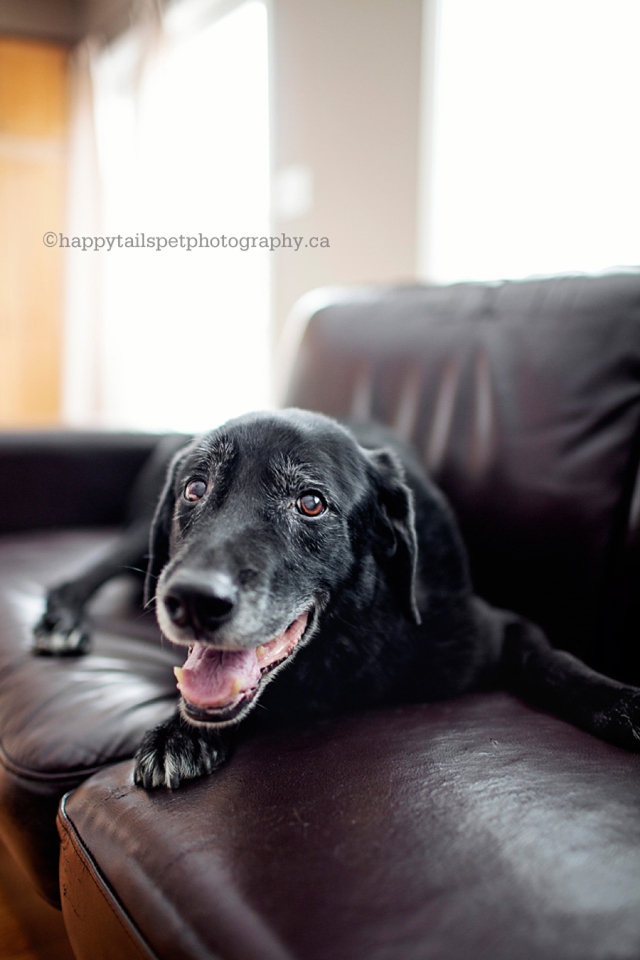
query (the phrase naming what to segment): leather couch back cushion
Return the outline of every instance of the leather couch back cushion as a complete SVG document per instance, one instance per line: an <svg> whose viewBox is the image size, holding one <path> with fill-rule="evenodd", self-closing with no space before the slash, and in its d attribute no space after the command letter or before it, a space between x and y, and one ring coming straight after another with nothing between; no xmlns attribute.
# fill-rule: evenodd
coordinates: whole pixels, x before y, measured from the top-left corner
<svg viewBox="0 0 640 960"><path fill-rule="evenodd" d="M287 404L313 408L337 417L372 418L393 426L418 449L426 466L447 493L457 512L470 553L476 589L493 603L519 610L542 624L558 646L573 650L610 673L634 674L634 650L640 617L635 598L639 572L637 526L630 513L638 470L640 410L640 274L502 283L348 291L312 314L303 336L286 399ZM616 611L612 617L611 598L615 595Z"/></svg>

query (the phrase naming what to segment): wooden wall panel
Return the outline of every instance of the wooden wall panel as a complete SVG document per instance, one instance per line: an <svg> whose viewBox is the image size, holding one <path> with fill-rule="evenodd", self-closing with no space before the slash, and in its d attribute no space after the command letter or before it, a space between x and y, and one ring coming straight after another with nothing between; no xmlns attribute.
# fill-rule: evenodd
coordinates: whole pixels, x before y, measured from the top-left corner
<svg viewBox="0 0 640 960"><path fill-rule="evenodd" d="M53 44L0 37L0 427L52 425L60 421L62 292L62 251L46 247L42 238L47 231L59 232L64 229L65 142L67 109L67 48Z"/></svg>

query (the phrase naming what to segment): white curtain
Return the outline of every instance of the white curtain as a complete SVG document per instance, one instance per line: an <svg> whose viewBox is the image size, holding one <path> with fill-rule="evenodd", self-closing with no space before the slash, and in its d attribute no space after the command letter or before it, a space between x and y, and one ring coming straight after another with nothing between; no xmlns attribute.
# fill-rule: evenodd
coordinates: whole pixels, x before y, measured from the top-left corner
<svg viewBox="0 0 640 960"><path fill-rule="evenodd" d="M65 259L65 308L62 405L63 420L68 424L78 426L95 425L99 420L101 406L99 342L101 327L101 277L100 262L75 249L67 249ZM102 234L102 207L94 119L94 106L91 76L91 63L95 53L92 42L86 41L77 48L70 61L71 110L68 153L67 214L64 230L68 236L93 236Z"/></svg>
<svg viewBox="0 0 640 960"><path fill-rule="evenodd" d="M155 6L150 6L138 25L104 50L87 49L83 57L88 60L97 158L95 235L104 239L103 250L69 250L69 397L77 395L82 377L77 360L90 339L85 328L79 335L71 306L84 286L98 293L86 325L92 329L93 390L85 405L84 420L110 427L198 431L208 429L229 417L269 403L269 251L257 246L244 250L244 238L269 235L267 36L266 9L262 2L228 4L222 17L220 5L184 1L173 5L163 23ZM85 169L95 169L85 143L77 147ZM82 404L69 402L68 409L76 423L83 418ZM77 90L76 113L83 98ZM80 206L72 194L71 208Z"/></svg>

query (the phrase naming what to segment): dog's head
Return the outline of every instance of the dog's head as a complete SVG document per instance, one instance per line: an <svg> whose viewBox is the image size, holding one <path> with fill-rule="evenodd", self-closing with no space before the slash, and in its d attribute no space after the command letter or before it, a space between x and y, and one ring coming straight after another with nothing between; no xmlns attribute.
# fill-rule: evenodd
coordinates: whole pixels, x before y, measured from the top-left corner
<svg viewBox="0 0 640 960"><path fill-rule="evenodd" d="M189 721L221 726L237 722L249 712L264 687L313 639L324 613L365 573L370 590L375 589L377 576L389 569L389 583L406 615L419 622L414 593L416 549L412 499L397 458L387 450L364 451L345 428L324 416L297 410L243 416L192 442L174 457L152 526L147 591L155 599L158 622L165 637L190 649L184 668L176 670L183 714Z"/></svg>

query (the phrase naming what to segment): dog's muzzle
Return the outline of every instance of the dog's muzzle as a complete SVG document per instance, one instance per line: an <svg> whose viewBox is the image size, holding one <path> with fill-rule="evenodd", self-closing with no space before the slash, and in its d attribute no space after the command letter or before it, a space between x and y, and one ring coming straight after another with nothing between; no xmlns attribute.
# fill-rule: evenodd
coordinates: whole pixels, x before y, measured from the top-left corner
<svg viewBox="0 0 640 960"><path fill-rule="evenodd" d="M282 633L263 645L245 650L228 650L197 642L189 648L189 654L182 668L174 668L186 715L196 721L214 723L228 723L238 717L255 698L261 685L276 668L292 655L305 631L309 617L308 610L295 619Z"/></svg>

